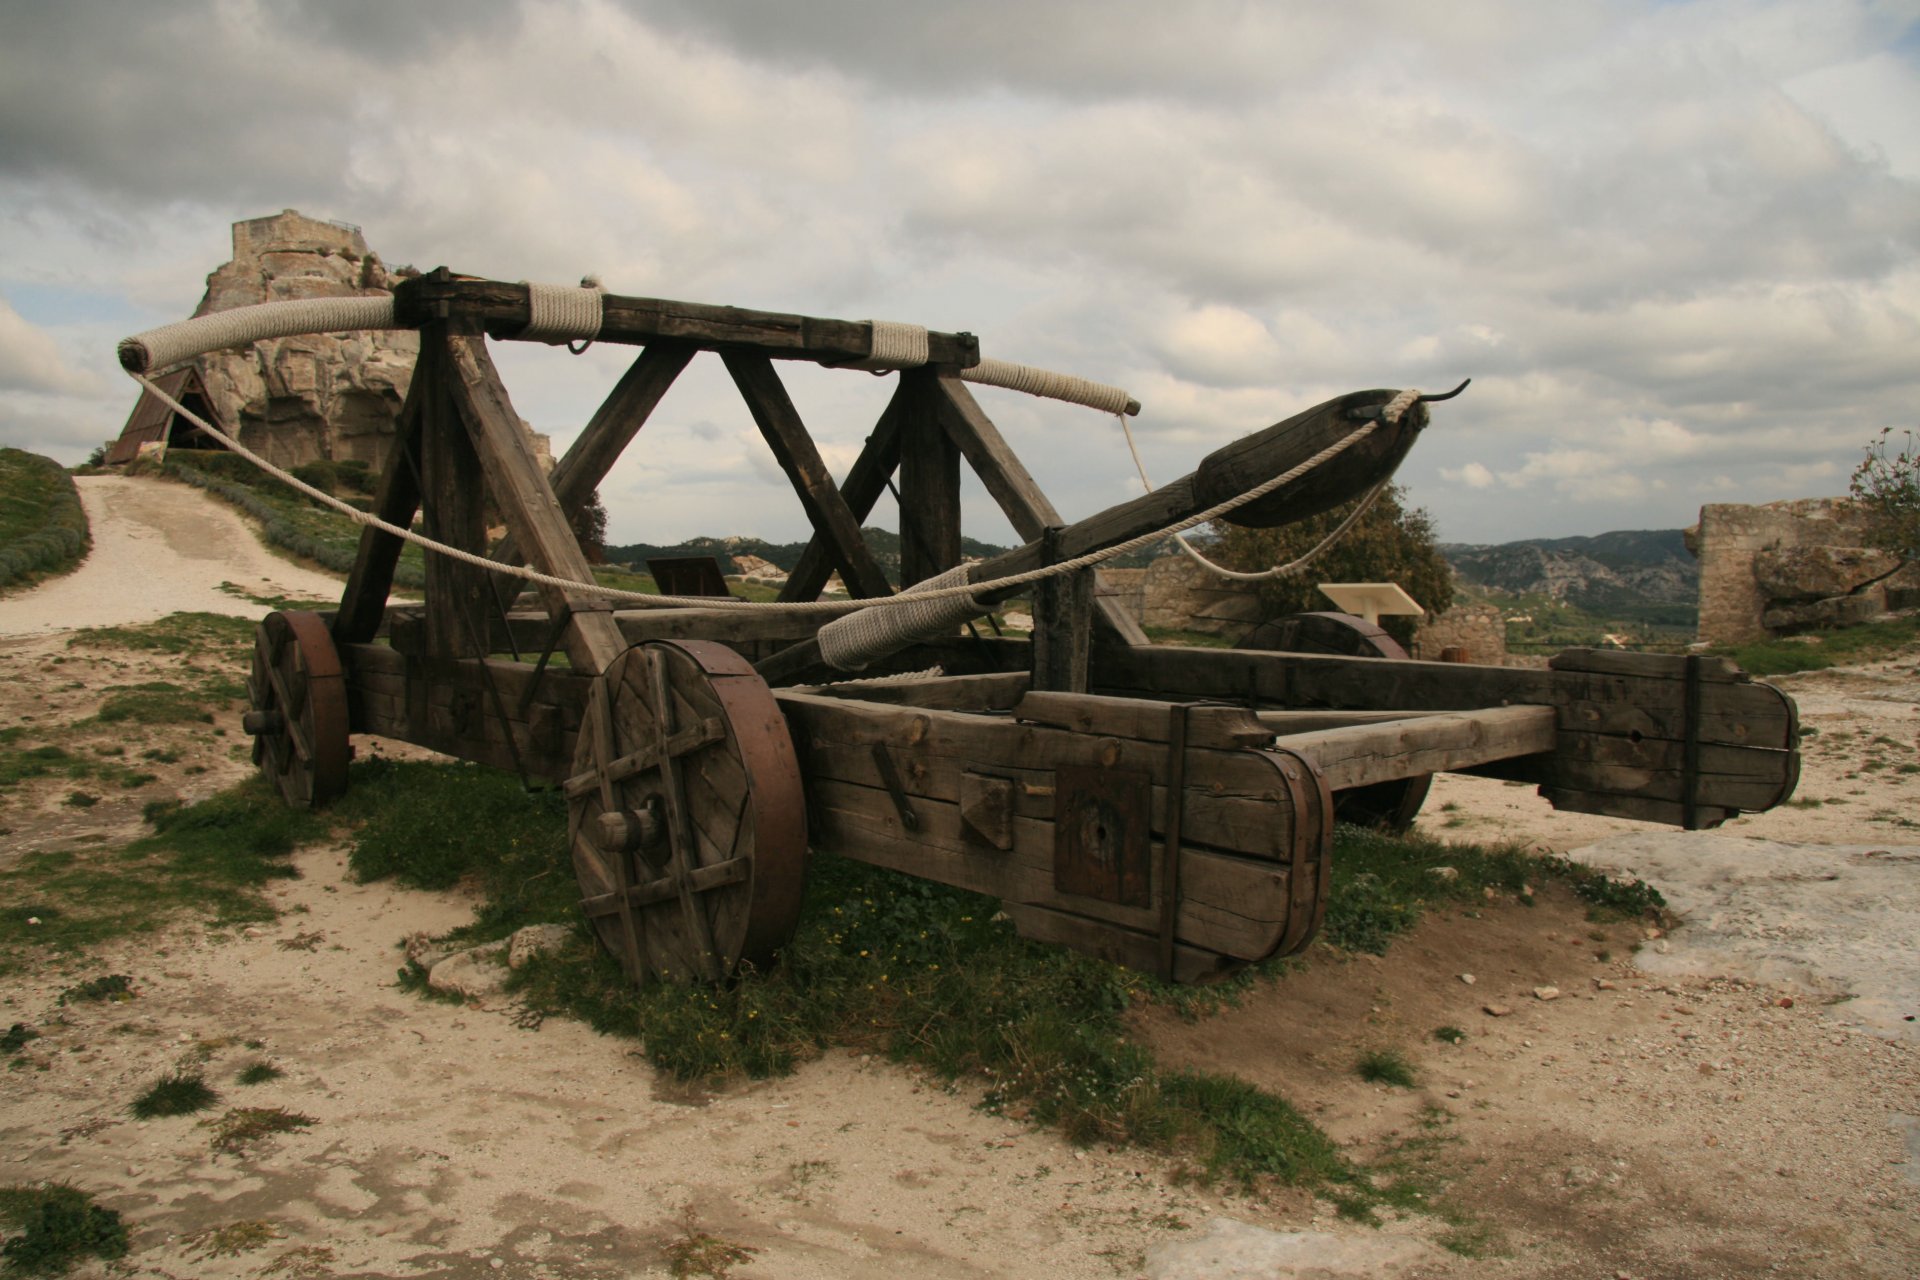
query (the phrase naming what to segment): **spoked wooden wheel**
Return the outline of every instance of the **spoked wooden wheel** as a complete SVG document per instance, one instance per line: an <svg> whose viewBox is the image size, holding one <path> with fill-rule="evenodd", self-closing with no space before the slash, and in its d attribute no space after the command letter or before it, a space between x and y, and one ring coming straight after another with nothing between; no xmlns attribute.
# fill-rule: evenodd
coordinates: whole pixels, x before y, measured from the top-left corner
<svg viewBox="0 0 1920 1280"><path fill-rule="evenodd" d="M790 938L798 915L806 851L806 826L799 768L785 720L769 690L747 661L725 646L701 640L638 645L622 653L592 685L568 782L569 838L585 911L602 939L636 981L651 976L678 982L722 981L744 960L762 965Z"/></svg>
<svg viewBox="0 0 1920 1280"><path fill-rule="evenodd" d="M350 731L343 669L326 623L314 612L288 611L269 614L257 628L253 667L248 679L250 707L243 720L244 729L254 737L253 760L291 806L302 808L324 806L346 789Z"/></svg>
<svg viewBox="0 0 1920 1280"><path fill-rule="evenodd" d="M1287 616L1261 624L1237 644L1237 649L1381 658L1405 660L1409 657L1404 648L1379 626L1352 615L1334 612L1318 612ZM1335 798L1335 820L1398 834L1409 830L1430 790L1432 774L1382 782L1338 792Z"/></svg>

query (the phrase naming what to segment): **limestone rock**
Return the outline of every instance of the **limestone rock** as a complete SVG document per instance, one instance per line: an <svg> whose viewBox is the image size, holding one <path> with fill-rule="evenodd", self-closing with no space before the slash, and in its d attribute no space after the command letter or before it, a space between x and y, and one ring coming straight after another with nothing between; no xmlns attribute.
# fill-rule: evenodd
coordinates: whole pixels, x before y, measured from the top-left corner
<svg viewBox="0 0 1920 1280"><path fill-rule="evenodd" d="M1754 556L1753 571L1763 593L1771 601L1781 604L1849 595L1866 584L1889 574L1901 564L1897 556L1885 551L1857 546L1831 545L1812 545L1764 549Z"/></svg>
<svg viewBox="0 0 1920 1280"><path fill-rule="evenodd" d="M1373 1280L1405 1273L1440 1256L1432 1247L1419 1240L1376 1232L1351 1236L1309 1231L1277 1232L1226 1218L1215 1218L1201 1230L1156 1244L1146 1252L1145 1274L1155 1280L1314 1280Z"/></svg>
<svg viewBox="0 0 1920 1280"><path fill-rule="evenodd" d="M436 992L459 995L471 1000L482 1000L500 993L509 972L507 965L508 943L497 942L455 953L442 959L432 967L428 977L429 987Z"/></svg>
<svg viewBox="0 0 1920 1280"><path fill-rule="evenodd" d="M359 461L378 471L384 464L418 356L418 335L408 329L291 337L210 353L198 360L204 383L223 421L237 429L241 442L279 465L291 467L318 460ZM290 210L232 225L233 259L211 273L196 316L264 302L382 295L411 269L390 272L356 226L313 219ZM528 429L537 454L550 466L549 442Z"/></svg>
<svg viewBox="0 0 1920 1280"><path fill-rule="evenodd" d="M1762 615L1762 623L1770 632L1818 627L1841 627L1868 621L1884 612L1883 598L1877 593L1863 593L1859 595L1845 595L1769 609Z"/></svg>
<svg viewBox="0 0 1920 1280"><path fill-rule="evenodd" d="M565 924L542 924L525 927L517 931L509 940L508 965L510 969L518 969L537 956L559 950L573 937L573 929Z"/></svg>

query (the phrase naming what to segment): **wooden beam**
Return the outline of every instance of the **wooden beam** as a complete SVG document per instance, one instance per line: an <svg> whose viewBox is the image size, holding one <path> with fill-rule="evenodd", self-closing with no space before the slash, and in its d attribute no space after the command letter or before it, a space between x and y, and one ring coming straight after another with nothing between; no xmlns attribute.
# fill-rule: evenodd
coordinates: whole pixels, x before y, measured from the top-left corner
<svg viewBox="0 0 1920 1280"><path fill-rule="evenodd" d="M937 407L941 423L1019 536L1027 542L1040 537L1046 528L1064 523L1060 515L956 373L942 372L935 377L941 397ZM1099 616L1114 638L1126 645L1144 645L1150 642L1137 621L1119 602L1102 594L1101 582L1096 569L1095 594Z"/></svg>
<svg viewBox="0 0 1920 1280"><path fill-rule="evenodd" d="M602 327L595 341L646 344L663 339L683 340L705 348L744 348L780 358L811 360L831 365L867 359L873 352L873 323L828 319L750 309L610 294L602 298ZM510 339L524 331L531 319L530 288L525 284L461 277L443 268L401 283L394 291L398 323L415 327L439 316L455 316L498 338ZM971 334L930 331L927 336L930 361L967 368L979 362L978 340Z"/></svg>
<svg viewBox="0 0 1920 1280"><path fill-rule="evenodd" d="M447 355L453 375L451 387L458 414L492 488L494 498L529 564L542 573L585 583L593 582L591 571L555 495L539 469L524 430L487 351L484 336L460 333L446 338ZM540 591L552 618L571 617L566 643L570 661L576 670L596 675L627 647L605 598L544 586Z"/></svg>
<svg viewBox="0 0 1920 1280"><path fill-rule="evenodd" d="M437 356L430 361L421 432L422 505L426 534L445 545L483 555L487 546L485 511L486 484L483 467L453 405L448 383L455 375L444 356L447 334L445 325L435 324L422 333L422 348L435 347ZM425 653L432 657L484 657L489 630L491 585L484 570L441 554L430 553L426 556L423 628Z"/></svg>
<svg viewBox="0 0 1920 1280"><path fill-rule="evenodd" d="M899 464L899 441L914 395L914 389L902 378L839 489L857 524L867 518ZM829 540L815 533L809 541L778 597L780 601L810 601L818 598L834 568Z"/></svg>
<svg viewBox="0 0 1920 1280"><path fill-rule="evenodd" d="M858 522L834 482L768 358L761 354L729 349L721 354L725 363L782 470L788 475L818 536L826 540L830 554L850 592L859 599L893 594L891 585L864 542Z"/></svg>
<svg viewBox="0 0 1920 1280"><path fill-rule="evenodd" d="M939 424L940 393L934 369L923 368L900 373L900 393L906 397L907 407L900 442L900 514L901 580L903 588L940 574L961 562L960 451Z"/></svg>
<svg viewBox="0 0 1920 1280"><path fill-rule="evenodd" d="M371 512L396 527L410 528L421 502L421 446L426 400L435 393L438 380L445 377L437 355L424 346L416 362ZM370 640L380 627L404 543L399 538L369 526L362 529L359 548L331 630L337 644Z"/></svg>
<svg viewBox="0 0 1920 1280"><path fill-rule="evenodd" d="M1556 741L1555 709L1543 706L1515 706L1421 717L1372 725L1362 725L1287 735L1278 745L1314 761L1335 791L1551 751Z"/></svg>

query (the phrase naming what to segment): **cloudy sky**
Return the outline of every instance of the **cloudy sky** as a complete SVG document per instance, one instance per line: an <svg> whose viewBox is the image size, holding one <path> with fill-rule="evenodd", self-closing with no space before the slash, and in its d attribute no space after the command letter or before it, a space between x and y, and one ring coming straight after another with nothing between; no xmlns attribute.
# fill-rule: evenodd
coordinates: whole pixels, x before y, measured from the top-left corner
<svg viewBox="0 0 1920 1280"><path fill-rule="evenodd" d="M1155 480L1177 477L1215 446L1345 390L1476 382L1426 434L1401 476L1448 540L1479 541L1689 524L1700 504L1838 493L1871 435L1920 424L1920 0L1488 0L1259 3L1254 0L953 0L937 5L820 0L170 0L166 3L0 1L0 441L75 461L120 427L135 395L111 359L117 337L188 314L229 247L229 223L286 208L358 224L387 262L561 283L594 271L612 291L975 331L986 353L1123 385L1146 404L1136 429ZM695 363L603 491L620 541L730 532L796 537L805 521L712 357ZM1139 491L1117 426L1099 413L983 390L981 399L1069 519ZM563 448L632 354L600 346L582 356L501 343L516 407ZM782 365L829 462L845 468L892 381ZM1000 541L1007 531L977 489L967 503L969 533Z"/></svg>

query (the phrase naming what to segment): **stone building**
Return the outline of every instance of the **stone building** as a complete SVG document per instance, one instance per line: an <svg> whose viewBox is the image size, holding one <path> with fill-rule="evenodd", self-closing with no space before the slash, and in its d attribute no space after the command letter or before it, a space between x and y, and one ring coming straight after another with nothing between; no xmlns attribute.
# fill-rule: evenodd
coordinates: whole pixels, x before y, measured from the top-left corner
<svg viewBox="0 0 1920 1280"><path fill-rule="evenodd" d="M1844 498L1814 498L1755 505L1711 504L1701 507L1699 523L1687 531L1687 544L1700 563L1699 640L1716 644L1738 644L1805 629L1861 622L1894 607L1910 607L1920 600L1920 565L1901 569L1897 556L1866 546L1865 517L1855 504Z"/></svg>

